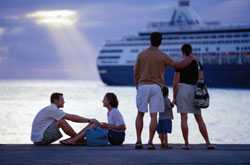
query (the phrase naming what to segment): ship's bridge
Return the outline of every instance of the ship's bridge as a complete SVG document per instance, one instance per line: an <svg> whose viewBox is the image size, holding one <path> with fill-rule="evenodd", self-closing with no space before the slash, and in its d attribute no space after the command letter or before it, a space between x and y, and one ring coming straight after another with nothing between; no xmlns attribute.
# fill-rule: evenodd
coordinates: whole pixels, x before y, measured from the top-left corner
<svg viewBox="0 0 250 165"><path fill-rule="evenodd" d="M191 6L190 8L190 1L188 0L179 0L178 6L175 9L174 7L174 11L169 22L150 22L152 23L148 24L148 28L152 29L156 29L160 31L164 30L164 29L168 28L168 30L175 29L175 30L179 28L181 29L189 27L190 28L199 28L205 25L205 24L196 12Z"/></svg>

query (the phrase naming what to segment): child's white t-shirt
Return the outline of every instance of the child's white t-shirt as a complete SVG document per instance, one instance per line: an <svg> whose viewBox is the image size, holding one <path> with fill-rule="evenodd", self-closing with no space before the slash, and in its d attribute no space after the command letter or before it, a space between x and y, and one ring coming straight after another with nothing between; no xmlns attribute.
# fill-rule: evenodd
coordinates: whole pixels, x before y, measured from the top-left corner
<svg viewBox="0 0 250 165"><path fill-rule="evenodd" d="M108 119L108 124L111 124L117 126L126 124L125 123L123 117L117 108L111 108L113 109L109 112L108 113L107 115Z"/></svg>

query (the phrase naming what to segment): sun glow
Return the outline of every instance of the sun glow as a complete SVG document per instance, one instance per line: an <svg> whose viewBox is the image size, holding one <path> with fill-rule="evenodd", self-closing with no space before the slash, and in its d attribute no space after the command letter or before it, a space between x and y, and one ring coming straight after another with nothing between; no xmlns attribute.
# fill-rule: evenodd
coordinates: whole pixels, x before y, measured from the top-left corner
<svg viewBox="0 0 250 165"><path fill-rule="evenodd" d="M32 18L35 19L36 23L39 24L43 24L54 27L58 27L73 26L77 21L78 17L76 12L71 10L51 10L45 11L46 10L42 11L38 11L31 13L30 13L26 15L28 18Z"/></svg>
<svg viewBox="0 0 250 165"><path fill-rule="evenodd" d="M60 61L63 65L64 72L69 78L78 79L91 79L95 80L98 79L98 74L96 68L96 59L95 55L96 53L93 47L90 45L88 40L83 31L83 29L79 30L76 23L80 18L76 11L68 10L42 10L40 11L35 11L26 15L27 19L32 19L39 25L46 25L51 38L55 42L53 42L55 46L57 53L56 55L59 57Z"/></svg>

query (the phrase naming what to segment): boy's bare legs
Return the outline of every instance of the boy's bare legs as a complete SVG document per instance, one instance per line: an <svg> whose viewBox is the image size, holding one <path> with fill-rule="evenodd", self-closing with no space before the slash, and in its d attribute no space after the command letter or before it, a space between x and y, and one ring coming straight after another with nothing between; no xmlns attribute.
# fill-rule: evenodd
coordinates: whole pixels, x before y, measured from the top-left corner
<svg viewBox="0 0 250 165"><path fill-rule="evenodd" d="M159 136L161 143L161 148L165 148L165 142L166 144L165 138L165 134L164 133L160 133Z"/></svg>
<svg viewBox="0 0 250 165"><path fill-rule="evenodd" d="M60 119L57 123L58 128L61 128L65 134L66 134L71 137L75 137L77 134L74 130L68 123L66 120L61 119L61 121Z"/></svg>
<svg viewBox="0 0 250 165"><path fill-rule="evenodd" d="M168 134L166 132L165 137L165 144L166 148L171 149L173 148L170 146L169 147L168 140Z"/></svg>

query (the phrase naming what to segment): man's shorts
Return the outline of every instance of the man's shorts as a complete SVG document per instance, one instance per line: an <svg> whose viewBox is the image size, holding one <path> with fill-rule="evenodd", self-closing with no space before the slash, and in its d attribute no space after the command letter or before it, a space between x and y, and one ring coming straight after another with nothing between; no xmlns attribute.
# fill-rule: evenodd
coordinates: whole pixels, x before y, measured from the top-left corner
<svg viewBox="0 0 250 165"><path fill-rule="evenodd" d="M38 142L36 142L33 144L40 145L45 145L50 144L58 140L62 137L62 135L58 127L56 122L53 122L45 131L43 135L43 137L42 141Z"/></svg>
<svg viewBox="0 0 250 165"><path fill-rule="evenodd" d="M137 90L136 102L138 111L141 112L148 112L148 106L149 108L149 112L151 113L160 112L164 112L164 99L161 91L161 87L159 85L155 84L144 84L139 86Z"/></svg>

